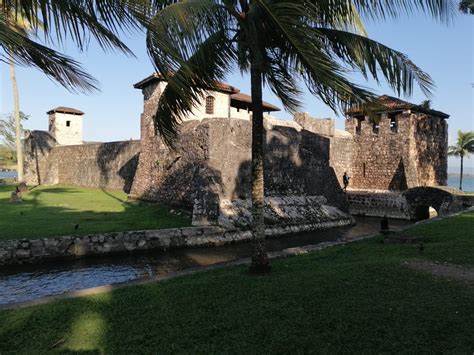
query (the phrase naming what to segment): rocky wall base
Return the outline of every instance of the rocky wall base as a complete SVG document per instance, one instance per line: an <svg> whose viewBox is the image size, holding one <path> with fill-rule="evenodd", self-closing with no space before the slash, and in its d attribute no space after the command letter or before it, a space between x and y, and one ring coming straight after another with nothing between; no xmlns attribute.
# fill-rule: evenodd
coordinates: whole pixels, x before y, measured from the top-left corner
<svg viewBox="0 0 474 355"><path fill-rule="evenodd" d="M406 200L400 192L380 191L356 190L346 192L349 205L349 210L352 215L361 216L382 217L386 216L389 218L409 220L411 219L410 210Z"/></svg>
<svg viewBox="0 0 474 355"><path fill-rule="evenodd" d="M429 207L433 208L439 216L447 215L461 211L473 205L474 201L473 197L465 194L461 191L447 187L439 186L429 187L421 186L402 191L366 190L351 190L347 191L347 197L350 213L354 215L381 217L387 216L389 218L412 220L416 221L429 218Z"/></svg>
<svg viewBox="0 0 474 355"><path fill-rule="evenodd" d="M351 219L350 215L345 213L333 206L327 205L327 199L323 196L273 196L265 198L264 216L267 228L282 228L294 226L313 225L320 225L337 221ZM251 207L252 205L250 199L237 199L235 200L221 200L219 204L219 210L218 225L227 227L250 228L252 220Z"/></svg>

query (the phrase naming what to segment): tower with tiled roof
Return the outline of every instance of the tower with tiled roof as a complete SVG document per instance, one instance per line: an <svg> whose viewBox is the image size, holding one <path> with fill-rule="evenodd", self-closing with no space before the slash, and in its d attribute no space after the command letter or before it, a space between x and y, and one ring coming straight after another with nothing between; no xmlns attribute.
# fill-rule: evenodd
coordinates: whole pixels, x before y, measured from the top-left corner
<svg viewBox="0 0 474 355"><path fill-rule="evenodd" d="M50 135L54 137L58 145L79 145L83 144L83 118L84 112L73 108L60 106L50 110L47 112L49 125L48 132L49 130Z"/></svg>

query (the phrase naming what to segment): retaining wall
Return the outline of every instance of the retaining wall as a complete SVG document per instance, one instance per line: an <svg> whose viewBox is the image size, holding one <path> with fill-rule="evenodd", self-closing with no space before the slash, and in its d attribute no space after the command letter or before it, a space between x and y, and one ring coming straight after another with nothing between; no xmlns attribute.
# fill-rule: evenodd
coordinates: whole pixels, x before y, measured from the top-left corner
<svg viewBox="0 0 474 355"><path fill-rule="evenodd" d="M249 241L253 238L250 230L226 229L212 226L196 227L154 230L106 233L81 236L67 236L28 240L12 240L0 241L0 265L41 262L46 260L79 258L94 255L101 255L117 253L129 253L150 250L167 250L173 248L198 247L210 247ZM281 227L275 226L266 230L266 237L276 237L296 233L351 225L353 221L351 217L343 219L333 220L317 223Z"/></svg>

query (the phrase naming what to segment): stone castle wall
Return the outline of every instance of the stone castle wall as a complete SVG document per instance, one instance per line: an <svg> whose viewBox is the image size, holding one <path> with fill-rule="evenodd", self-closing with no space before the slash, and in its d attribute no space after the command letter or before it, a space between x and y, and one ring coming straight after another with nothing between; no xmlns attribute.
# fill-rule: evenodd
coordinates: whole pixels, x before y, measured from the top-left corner
<svg viewBox="0 0 474 355"><path fill-rule="evenodd" d="M180 135L174 150L169 150L155 137L143 140L139 165L131 193L133 197L149 200L157 200L191 209L196 207L201 213L195 213L196 218L208 218L198 223L213 223L217 221L220 209L219 204L221 200L241 200L250 199L251 140L251 122L245 120L221 118L213 118L200 121L190 121L182 124ZM329 204L345 209L345 199L334 172L329 163L330 140L325 137L289 126L279 126L266 122L267 132L267 147L265 165L265 196L325 196Z"/></svg>
<svg viewBox="0 0 474 355"><path fill-rule="evenodd" d="M414 158L417 169L417 183L412 186L432 186L439 185L443 186L447 185L447 174L448 126L445 120L437 119L427 115L420 115L413 118L413 142L410 154Z"/></svg>
<svg viewBox="0 0 474 355"><path fill-rule="evenodd" d="M294 117L294 121L299 124L301 128L315 134L314 137L318 140L322 142L323 148L329 145L329 150L323 152L323 158L327 160L329 166L332 170L331 176L321 176L321 185L319 189L322 191L327 188L327 185L334 185L336 181L332 181L333 177L337 178L338 186L342 188L343 184L342 177L345 171L352 176L353 153L354 147L353 136L348 132L335 129L335 119L321 119L310 117L309 113L296 113Z"/></svg>
<svg viewBox="0 0 474 355"><path fill-rule="evenodd" d="M140 145L138 141L130 141L64 146L57 146L53 138L47 132L33 132L33 136L27 139L26 146L25 178L28 185L48 184L63 184L96 188L120 189L129 192L134 178L139 157Z"/></svg>
<svg viewBox="0 0 474 355"><path fill-rule="evenodd" d="M390 120L386 114L382 114L377 131L368 119L361 122L360 130L357 129L357 118L349 117L346 121L346 130L353 134L354 139L353 146L352 171L350 187L356 189L373 189L402 191L412 187L423 185L431 186L446 185L447 179L447 125L444 120L422 114L402 113L397 116L397 130L393 131L390 125Z"/></svg>
<svg viewBox="0 0 474 355"><path fill-rule="evenodd" d="M356 133L357 118L350 118L346 120L346 131L353 133L354 141L352 172L350 183L350 187L356 189L403 190L407 188L406 165L412 163L407 159L411 132L411 125L408 117L400 117L398 127L398 133L393 133L390 129L390 120L383 118L380 120L378 133L374 133L372 123L367 120L361 122L361 126L360 133Z"/></svg>

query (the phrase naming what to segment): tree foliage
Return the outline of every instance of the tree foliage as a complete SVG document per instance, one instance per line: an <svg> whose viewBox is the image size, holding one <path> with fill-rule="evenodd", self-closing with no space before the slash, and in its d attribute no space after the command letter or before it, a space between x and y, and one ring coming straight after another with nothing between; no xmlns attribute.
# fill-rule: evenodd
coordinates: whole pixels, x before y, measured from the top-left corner
<svg viewBox="0 0 474 355"><path fill-rule="evenodd" d="M57 0L0 0L0 61L7 61L11 52L16 63L38 68L51 78L71 91L87 92L98 88L98 83L94 78L83 70L78 62L72 58L53 49L52 46L63 44L68 39L75 43L80 50L86 50L91 39L95 40L103 50L108 51L112 50L121 52L129 55L133 55L131 51L119 37L124 33L143 29L146 25L155 1L137 0L83 0L79 1ZM20 16L30 24L32 36L28 36L23 29L15 24Z"/></svg>
<svg viewBox="0 0 474 355"><path fill-rule="evenodd" d="M420 105L423 109L430 110L431 108L431 100L423 100Z"/></svg>
<svg viewBox="0 0 474 355"><path fill-rule="evenodd" d="M8 147L1 145L0 146L0 166L4 164L15 164L16 162L16 156L15 151Z"/></svg>
<svg viewBox="0 0 474 355"><path fill-rule="evenodd" d="M448 147L448 155L458 157L460 157L460 176L459 189L462 190L463 174L463 167L464 159L469 157L470 153L474 153L474 131L463 132L459 129L456 145Z"/></svg>
<svg viewBox="0 0 474 355"><path fill-rule="evenodd" d="M442 21L449 21L455 7L450 0L412 1L389 1L375 0L275 1L265 0L243 1L224 0L220 1L163 1L164 7L158 11L149 27L147 42L149 53L157 69L168 82L157 112L157 130L169 145L177 131L182 116L191 111L206 90L215 88L217 83L236 67L243 72L249 72L251 52L256 56L261 66L263 81L281 100L286 109L293 111L301 106L300 97L303 86L334 110L342 110L349 104L371 101L375 97L369 90L352 82L349 77L350 73L357 71L367 78L372 76L376 81L385 80L398 95L410 95L416 83L425 94L430 94L434 86L430 76L419 68L404 54L367 37L360 17L373 20L401 16L418 10L429 14Z"/></svg>
<svg viewBox="0 0 474 355"><path fill-rule="evenodd" d="M474 0L462 0L459 5L459 9L464 13L474 14Z"/></svg>
<svg viewBox="0 0 474 355"><path fill-rule="evenodd" d="M16 150L15 145L15 118L13 114L11 114L1 119L0 120L0 142L3 146L8 148L12 150ZM20 112L20 120L25 121L29 119L29 116L22 112ZM21 136L23 136L24 129L21 125L21 132L22 132Z"/></svg>
<svg viewBox="0 0 474 355"><path fill-rule="evenodd" d="M452 156L461 157L469 157L470 153L474 153L474 131L462 132L464 131L459 130L458 133L456 144L448 147L448 155Z"/></svg>

